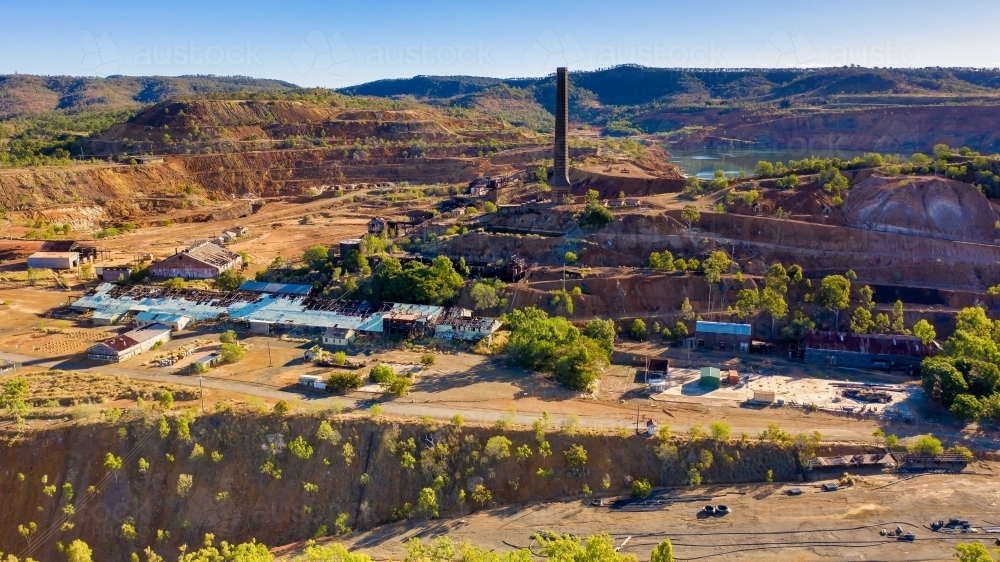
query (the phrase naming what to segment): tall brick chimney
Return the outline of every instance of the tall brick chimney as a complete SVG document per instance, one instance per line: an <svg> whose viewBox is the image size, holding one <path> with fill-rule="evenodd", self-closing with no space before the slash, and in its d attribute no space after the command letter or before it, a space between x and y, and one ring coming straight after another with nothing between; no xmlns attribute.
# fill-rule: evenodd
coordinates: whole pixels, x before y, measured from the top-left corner
<svg viewBox="0 0 1000 562"><path fill-rule="evenodd" d="M557 67L556 93L554 162L554 174L551 184L553 191L553 198L556 202L560 202L563 195L568 194L571 185L568 177L569 169L569 163L567 137L568 117L568 80L566 67Z"/></svg>

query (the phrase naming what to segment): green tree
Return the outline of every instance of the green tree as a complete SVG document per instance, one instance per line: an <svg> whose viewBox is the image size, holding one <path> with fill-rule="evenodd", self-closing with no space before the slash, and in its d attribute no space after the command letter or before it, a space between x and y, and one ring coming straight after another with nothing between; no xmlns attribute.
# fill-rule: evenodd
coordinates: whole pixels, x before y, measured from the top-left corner
<svg viewBox="0 0 1000 562"><path fill-rule="evenodd" d="M117 457L109 452L105 454L103 465L107 468L112 471L116 471L122 468L123 462L121 457Z"/></svg>
<svg viewBox="0 0 1000 562"><path fill-rule="evenodd" d="M723 274L727 271L732 262L727 254L721 250L717 250L710 253L709 257L704 260L702 267L706 283L709 284L709 312L711 312L712 306L712 289L715 284L721 283Z"/></svg>
<svg viewBox="0 0 1000 562"><path fill-rule="evenodd" d="M228 330L220 335L220 343L230 343L228 344L236 343L238 339L235 330Z"/></svg>
<svg viewBox="0 0 1000 562"><path fill-rule="evenodd" d="M579 223L582 228L598 229L609 224L614 221L614 216L612 212L598 202L589 202L580 216Z"/></svg>
<svg viewBox="0 0 1000 562"><path fill-rule="evenodd" d="M369 376L372 381L379 384L386 383L396 376L395 371L389 365L378 364L370 370Z"/></svg>
<svg viewBox="0 0 1000 562"><path fill-rule="evenodd" d="M439 514L439 510L436 492L431 488L422 488L418 496L416 508L416 512L424 517L431 519L437 518Z"/></svg>
<svg viewBox="0 0 1000 562"><path fill-rule="evenodd" d="M326 270L329 266L329 248L321 245L314 245L305 250L302 257L303 261L311 270L317 271Z"/></svg>
<svg viewBox="0 0 1000 562"><path fill-rule="evenodd" d="M583 446L578 444L573 444L566 450L564 454L570 466L576 467L580 467L585 465L588 459L587 452Z"/></svg>
<svg viewBox="0 0 1000 562"><path fill-rule="evenodd" d="M760 161L755 165L754 175L759 178L770 178L774 173L774 166L772 163L765 161Z"/></svg>
<svg viewBox="0 0 1000 562"><path fill-rule="evenodd" d="M490 201L488 201L484 203L484 212L487 213L495 213L497 210L497 205Z"/></svg>
<svg viewBox="0 0 1000 562"><path fill-rule="evenodd" d="M982 415L983 411L983 406L977 398L971 394L961 394L957 396L949 409L950 413L958 419L967 422L971 422L978 421Z"/></svg>
<svg viewBox="0 0 1000 562"><path fill-rule="evenodd" d="M648 337L648 333L646 323L641 319L636 318L632 323L629 332L632 338L638 341L645 341Z"/></svg>
<svg viewBox="0 0 1000 562"><path fill-rule="evenodd" d="M701 216L696 206L688 204L683 207L681 214L681 220L687 223L688 230L692 227L693 223L700 221Z"/></svg>
<svg viewBox="0 0 1000 562"><path fill-rule="evenodd" d="M854 312L850 324L850 330L856 334L867 334L871 332L874 326L871 313L867 307L859 306Z"/></svg>
<svg viewBox="0 0 1000 562"><path fill-rule="evenodd" d="M695 320L695 313L693 307L690 302L689 298L686 297L682 303L680 311L682 319L686 321L691 321Z"/></svg>
<svg viewBox="0 0 1000 562"><path fill-rule="evenodd" d="M506 300L501 297L501 292L505 289L506 285L501 281L497 280L485 280L474 283L470 291L470 294L475 302L477 309L482 310L488 310L497 308L506 304Z"/></svg>
<svg viewBox="0 0 1000 562"><path fill-rule="evenodd" d="M215 287L224 291L234 291L238 290L245 280L245 277L238 272L232 269L228 269L221 272L215 279Z"/></svg>
<svg viewBox="0 0 1000 562"><path fill-rule="evenodd" d="M870 311L873 309L875 304L873 300L873 296L874 292L870 286L866 285L859 288L859 292L861 303L859 304Z"/></svg>
<svg viewBox="0 0 1000 562"><path fill-rule="evenodd" d="M955 556L959 562L996 562L983 544L976 542L971 543L961 543L956 545L956 551Z"/></svg>
<svg viewBox="0 0 1000 562"><path fill-rule="evenodd" d="M598 203L600 195L598 191L593 189L590 189L586 191L584 198L586 204L593 204Z"/></svg>
<svg viewBox="0 0 1000 562"><path fill-rule="evenodd" d="M220 345L220 351L222 362L227 363L235 363L240 361L245 355L245 350L239 343L224 343Z"/></svg>
<svg viewBox="0 0 1000 562"><path fill-rule="evenodd" d="M909 330L905 328L904 319L904 312L902 300L897 300L893 305L891 329L896 334L907 335L911 334Z"/></svg>
<svg viewBox="0 0 1000 562"><path fill-rule="evenodd" d="M632 481L632 496L638 499L644 499L650 495L652 491L652 486L648 480L644 478L637 478Z"/></svg>
<svg viewBox="0 0 1000 562"><path fill-rule="evenodd" d="M506 436L498 435L488 439L483 449L483 456L497 460L502 460L511 456L511 450L512 442Z"/></svg>
<svg viewBox="0 0 1000 562"><path fill-rule="evenodd" d="M407 396L413 383L413 379L409 376L395 375L387 381L379 384L383 390L398 397Z"/></svg>
<svg viewBox="0 0 1000 562"><path fill-rule="evenodd" d="M649 257L649 267L656 271L673 271L674 267L674 260L672 255L669 251L665 250L659 253L655 252L652 252Z"/></svg>
<svg viewBox="0 0 1000 562"><path fill-rule="evenodd" d="M944 451L943 446L938 439L930 435L920 435L913 443L907 447L910 452L913 453L925 455L941 455Z"/></svg>
<svg viewBox="0 0 1000 562"><path fill-rule="evenodd" d="M720 421L716 421L711 423L709 427L713 440L720 442L729 442L731 431L731 427L728 423Z"/></svg>
<svg viewBox="0 0 1000 562"><path fill-rule="evenodd" d="M671 540L667 539L657 545L652 552L650 562L675 562L675 559L673 555Z"/></svg>
<svg viewBox="0 0 1000 562"><path fill-rule="evenodd" d="M342 258L342 265L345 270L354 273L368 274L371 270L367 258L356 249L352 249Z"/></svg>
<svg viewBox="0 0 1000 562"><path fill-rule="evenodd" d="M66 547L66 553L68 562L92 562L92 551L88 545L82 539L75 539Z"/></svg>
<svg viewBox="0 0 1000 562"><path fill-rule="evenodd" d="M29 410L27 399L30 388L30 384L27 378L23 376L17 376L3 382L0 394L0 407L16 418L18 425L23 424L25 416Z"/></svg>
<svg viewBox="0 0 1000 562"><path fill-rule="evenodd" d="M567 251L564 255L564 259L565 263L570 264L575 263L578 259L577 254L571 251Z"/></svg>
<svg viewBox="0 0 1000 562"><path fill-rule="evenodd" d="M310 446L302 436L298 436L288 443L288 449L291 454L300 459L307 460L312 457L314 451L312 446Z"/></svg>
<svg viewBox="0 0 1000 562"><path fill-rule="evenodd" d="M687 326L682 322L678 321L675 325L672 331L672 336L678 339L687 337L689 333Z"/></svg>
<svg viewBox="0 0 1000 562"><path fill-rule="evenodd" d="M331 392L344 392L356 390L360 388L364 385L361 374L353 371L333 371L327 380L327 389Z"/></svg>
<svg viewBox="0 0 1000 562"><path fill-rule="evenodd" d="M616 329L614 321L610 319L603 320L599 319L594 319L587 323L582 333L585 336L595 341L606 353L610 358L616 338Z"/></svg>
<svg viewBox="0 0 1000 562"><path fill-rule="evenodd" d="M912 330L913 334L921 340L924 345L929 345L936 337L936 332L933 326L924 319L921 319L913 326Z"/></svg>
<svg viewBox="0 0 1000 562"><path fill-rule="evenodd" d="M835 313L836 320L836 324L839 325L839 315L840 311L848 308L850 300L850 282L846 277L839 275L831 275L826 277L822 280L820 289L818 295L818 301L820 305Z"/></svg>
<svg viewBox="0 0 1000 562"><path fill-rule="evenodd" d="M483 484L477 484L474 488L471 495L473 501L479 503L481 507L486 507L484 506L492 501L492 495L489 489L487 489Z"/></svg>

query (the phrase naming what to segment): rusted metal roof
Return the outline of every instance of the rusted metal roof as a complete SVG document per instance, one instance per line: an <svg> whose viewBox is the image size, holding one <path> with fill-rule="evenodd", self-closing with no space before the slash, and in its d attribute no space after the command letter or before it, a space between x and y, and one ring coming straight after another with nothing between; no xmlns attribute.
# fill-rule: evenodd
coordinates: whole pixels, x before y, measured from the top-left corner
<svg viewBox="0 0 1000 562"><path fill-rule="evenodd" d="M805 334L803 339L805 349L809 349L860 353L876 355L890 355L922 357L927 355L930 349L917 337L900 335L864 334L865 335L823 331L810 331Z"/></svg>

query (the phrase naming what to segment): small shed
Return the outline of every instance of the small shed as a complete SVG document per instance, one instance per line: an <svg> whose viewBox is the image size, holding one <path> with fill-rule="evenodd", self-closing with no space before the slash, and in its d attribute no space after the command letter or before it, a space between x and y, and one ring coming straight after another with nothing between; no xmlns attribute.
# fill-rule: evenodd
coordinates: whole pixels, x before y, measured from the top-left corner
<svg viewBox="0 0 1000 562"><path fill-rule="evenodd" d="M80 252L37 252L28 257L27 262L28 266L33 268L52 269L73 269L80 265Z"/></svg>
<svg viewBox="0 0 1000 562"><path fill-rule="evenodd" d="M217 365L221 360L221 353L217 352L213 352L199 358L193 362L193 367L195 371L206 370Z"/></svg>
<svg viewBox="0 0 1000 562"><path fill-rule="evenodd" d="M323 338L323 344L338 347L347 347L356 337L356 332L354 329L350 328L334 326L326 329Z"/></svg>
<svg viewBox="0 0 1000 562"><path fill-rule="evenodd" d="M698 385L705 388L718 389L721 385L721 373L719 369L714 367L703 367L701 370L701 377Z"/></svg>
<svg viewBox="0 0 1000 562"><path fill-rule="evenodd" d="M124 266L122 267L104 267L98 274L101 278L102 281L113 283L121 282L129 280L131 273L131 268Z"/></svg>
<svg viewBox="0 0 1000 562"><path fill-rule="evenodd" d="M739 383L739 376L737 370L729 370L727 376L726 380L727 384L731 385L735 385Z"/></svg>
<svg viewBox="0 0 1000 562"><path fill-rule="evenodd" d="M752 402L763 404L771 404L775 402L776 396L774 392L768 391L762 391L756 390L753 394Z"/></svg>

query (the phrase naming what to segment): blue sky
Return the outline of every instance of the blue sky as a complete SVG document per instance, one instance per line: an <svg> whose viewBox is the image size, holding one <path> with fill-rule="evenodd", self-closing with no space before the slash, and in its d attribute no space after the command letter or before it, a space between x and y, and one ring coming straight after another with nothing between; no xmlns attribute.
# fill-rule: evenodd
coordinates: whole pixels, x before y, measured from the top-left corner
<svg viewBox="0 0 1000 562"><path fill-rule="evenodd" d="M1000 37L989 27L1000 20L1000 3L993 0L957 0L947 3L918 0L843 0L839 2L730 0L597 2L585 0L566 2L470 0L429 2L376 1L274 2L247 0L238 3L184 0L154 3L5 0L0 25L0 74L14 73L87 76L126 75L234 74L281 79L305 86L339 87L384 78L408 77L421 74L457 74L508 77L546 75L562 64L574 69L592 69L627 63L666 67L800 67L857 64L863 66L1000 66Z"/></svg>

